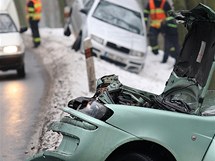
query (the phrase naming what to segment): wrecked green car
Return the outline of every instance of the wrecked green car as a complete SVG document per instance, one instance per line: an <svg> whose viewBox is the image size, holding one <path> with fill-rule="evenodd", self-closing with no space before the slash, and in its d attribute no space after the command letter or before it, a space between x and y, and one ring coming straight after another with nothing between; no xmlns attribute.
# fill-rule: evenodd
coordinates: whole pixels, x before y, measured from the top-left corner
<svg viewBox="0 0 215 161"><path fill-rule="evenodd" d="M203 4L201 4L189 11L185 11L177 12L173 14L176 20L183 22L188 30L182 49L170 77L162 94L158 95L129 87L120 83L116 75L105 76L97 80L97 87L95 95L91 98L85 97L80 97L70 101L67 108L62 110L69 114L59 121L51 123L50 130L63 134L63 138L59 146L53 151L45 151L29 158L29 161L215 161L215 86L213 81L215 78L215 12Z"/></svg>

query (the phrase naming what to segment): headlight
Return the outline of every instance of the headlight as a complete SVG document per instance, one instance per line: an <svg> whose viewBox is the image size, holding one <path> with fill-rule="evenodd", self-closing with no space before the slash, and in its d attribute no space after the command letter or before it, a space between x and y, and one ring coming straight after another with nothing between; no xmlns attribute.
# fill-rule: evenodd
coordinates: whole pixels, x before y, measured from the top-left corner
<svg viewBox="0 0 215 161"><path fill-rule="evenodd" d="M86 105L86 106L81 109L77 109L77 110L90 116L104 121L108 119L113 113L112 110L111 110L102 104L98 102L95 100L93 101L89 101Z"/></svg>
<svg viewBox="0 0 215 161"><path fill-rule="evenodd" d="M132 51L131 50L130 55L138 57L143 57L144 55L144 53L136 51Z"/></svg>
<svg viewBox="0 0 215 161"><path fill-rule="evenodd" d="M5 46L7 47L3 47L3 52L7 54L12 54L16 53L21 49L17 46Z"/></svg>
<svg viewBox="0 0 215 161"><path fill-rule="evenodd" d="M104 39L101 38L97 36L93 35L91 35L91 38L97 42L103 45Z"/></svg>

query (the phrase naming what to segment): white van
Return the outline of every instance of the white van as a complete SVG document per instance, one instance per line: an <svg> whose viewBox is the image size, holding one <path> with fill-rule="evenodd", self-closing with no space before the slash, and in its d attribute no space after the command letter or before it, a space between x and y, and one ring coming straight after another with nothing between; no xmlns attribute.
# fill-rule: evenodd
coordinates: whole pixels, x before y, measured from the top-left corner
<svg viewBox="0 0 215 161"><path fill-rule="evenodd" d="M19 20L17 12L14 1L12 0L1 0L0 3L0 70L3 71L12 70L16 70L19 77L25 77L24 57L25 49L24 43L20 33L21 32L25 31L24 30L20 28Z"/></svg>
<svg viewBox="0 0 215 161"><path fill-rule="evenodd" d="M108 61L116 64L127 70L132 72L139 73L142 69L144 65L147 52L147 37L146 28L143 15L143 11L139 3L135 0L74 0L71 10L70 22L72 31L77 40L74 43L72 48L76 51L80 49L83 50L83 42L86 37L91 37L93 48L93 52L95 56L99 57Z"/></svg>

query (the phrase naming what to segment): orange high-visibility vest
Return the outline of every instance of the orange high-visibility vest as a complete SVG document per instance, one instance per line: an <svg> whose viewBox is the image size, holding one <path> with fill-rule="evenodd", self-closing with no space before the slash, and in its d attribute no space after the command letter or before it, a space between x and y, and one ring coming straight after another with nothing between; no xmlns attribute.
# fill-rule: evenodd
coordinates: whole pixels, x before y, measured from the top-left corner
<svg viewBox="0 0 215 161"><path fill-rule="evenodd" d="M41 0L32 0L34 4L35 10L36 12L40 13L42 9L42 7Z"/></svg>
<svg viewBox="0 0 215 161"><path fill-rule="evenodd" d="M150 0L149 4L150 12L151 24L150 24L151 26L156 28L160 28L162 20L166 18L166 15L164 9L164 5L166 1L167 0L162 0L161 4L160 6L156 8L155 5L154 0Z"/></svg>
<svg viewBox="0 0 215 161"><path fill-rule="evenodd" d="M34 6L33 8L28 7L28 9L27 9L29 13L28 16L29 17L30 17L34 20L40 20L41 18L42 4L40 0L30 0L33 2Z"/></svg>

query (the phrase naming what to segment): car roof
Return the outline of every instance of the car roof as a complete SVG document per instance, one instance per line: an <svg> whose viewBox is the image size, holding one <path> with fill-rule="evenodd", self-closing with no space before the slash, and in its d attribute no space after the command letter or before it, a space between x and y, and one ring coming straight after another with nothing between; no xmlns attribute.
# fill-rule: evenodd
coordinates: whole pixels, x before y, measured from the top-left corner
<svg viewBox="0 0 215 161"><path fill-rule="evenodd" d="M4 1L1 0L0 3L0 11L4 11L3 12L8 10L8 8L10 4L11 2L12 4L12 0L2 0Z"/></svg>
<svg viewBox="0 0 215 161"><path fill-rule="evenodd" d="M127 8L133 10L142 12L141 11L141 7L140 3L139 3L135 0L106 0L108 1L116 4Z"/></svg>

